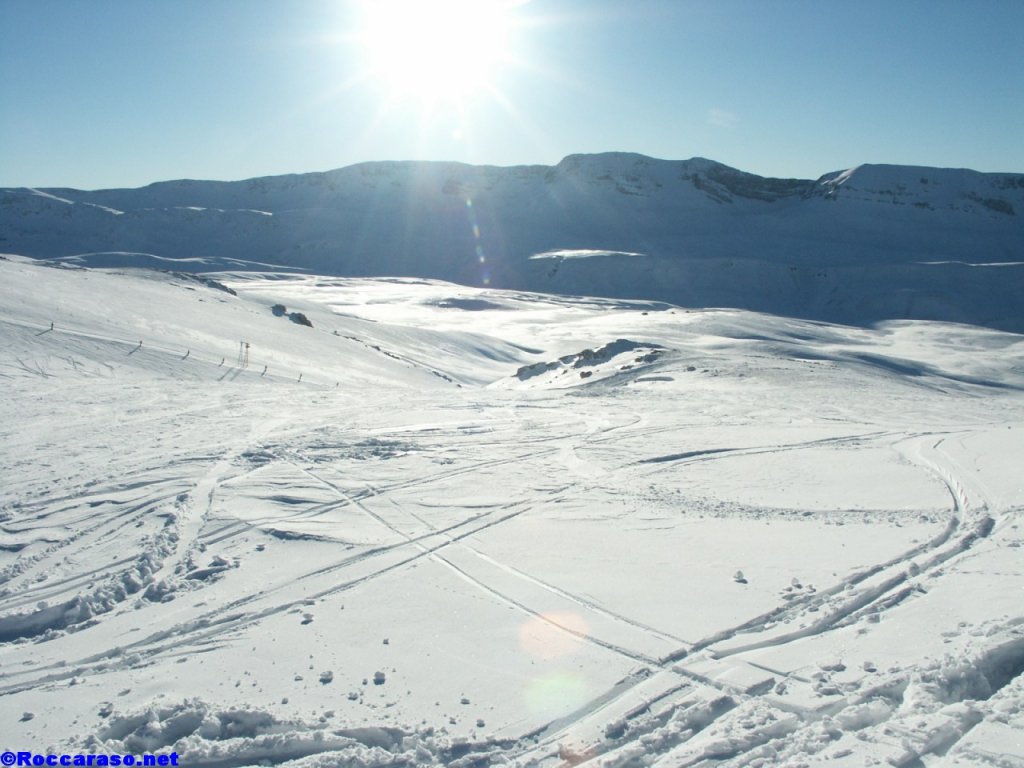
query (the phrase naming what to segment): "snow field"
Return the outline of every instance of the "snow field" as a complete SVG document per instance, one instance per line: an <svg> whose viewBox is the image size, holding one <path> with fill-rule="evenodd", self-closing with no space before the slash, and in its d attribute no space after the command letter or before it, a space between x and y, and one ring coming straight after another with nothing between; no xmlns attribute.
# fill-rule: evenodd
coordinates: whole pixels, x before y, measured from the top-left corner
<svg viewBox="0 0 1024 768"><path fill-rule="evenodd" d="M0 261L0 370L5 390L0 431L0 724L18 749L178 750L184 763L202 766L293 765L709 765L787 764L1008 765L1021 760L1023 637L1021 544L1024 351L1018 336L964 326L907 322L851 328L728 310L690 311L670 305L479 290L434 282L227 274L216 277L238 295L171 274L49 268L12 257ZM554 361L568 374L519 378L518 370ZM308 316L312 329L273 315L277 302ZM236 363L241 339L253 343L248 370Z"/></svg>

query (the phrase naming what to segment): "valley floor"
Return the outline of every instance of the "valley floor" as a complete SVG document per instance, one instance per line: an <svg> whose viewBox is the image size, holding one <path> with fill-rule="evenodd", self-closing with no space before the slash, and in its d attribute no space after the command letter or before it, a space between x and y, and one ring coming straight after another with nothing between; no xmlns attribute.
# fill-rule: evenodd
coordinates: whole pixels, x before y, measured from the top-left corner
<svg viewBox="0 0 1024 768"><path fill-rule="evenodd" d="M1024 756L1024 343L1021 336L941 323L901 322L861 330L728 310L690 311L668 305L482 291L440 283L234 274L210 283L164 274L52 268L9 256L0 269L0 726L6 750L180 755L181 765L223 768L257 764L320 765L724 766L769 765L1020 766ZM288 319L300 311L312 327Z"/></svg>

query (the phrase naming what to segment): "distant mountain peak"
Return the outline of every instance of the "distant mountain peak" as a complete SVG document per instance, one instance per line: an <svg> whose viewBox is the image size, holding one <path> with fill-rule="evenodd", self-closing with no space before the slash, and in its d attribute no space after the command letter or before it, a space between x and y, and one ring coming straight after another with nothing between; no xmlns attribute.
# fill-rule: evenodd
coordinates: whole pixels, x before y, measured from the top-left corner
<svg viewBox="0 0 1024 768"><path fill-rule="evenodd" d="M828 199L843 199L886 203L896 206L911 206L919 209L957 213L973 213L1015 216L1024 209L1024 174L983 173L967 169L940 168L886 164L863 164L858 166L822 176L816 184L816 193Z"/></svg>

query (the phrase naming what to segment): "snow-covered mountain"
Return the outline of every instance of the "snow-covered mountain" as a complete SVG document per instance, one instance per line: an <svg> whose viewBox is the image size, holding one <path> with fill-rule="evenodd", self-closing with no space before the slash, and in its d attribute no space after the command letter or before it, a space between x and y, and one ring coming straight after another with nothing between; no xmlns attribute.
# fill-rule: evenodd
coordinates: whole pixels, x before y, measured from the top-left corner
<svg viewBox="0 0 1024 768"><path fill-rule="evenodd" d="M702 158L666 162L630 153L568 156L556 166L480 167L451 163L395 162L366 163L328 172L227 182L173 181L131 190L0 189L0 250L40 258L75 257L90 265L165 264L162 259L191 260L174 264L176 269L210 270L241 262L280 266L339 276L409 276L512 289L664 301L687 306L737 307L799 317L859 324L894 318L942 319L1024 331L1020 299L1024 283L1024 175L901 166L867 165L809 180L761 178Z"/></svg>
<svg viewBox="0 0 1024 768"><path fill-rule="evenodd" d="M1024 176L869 165L811 180L763 179L700 158L678 163L614 154L569 157L554 167L491 168L439 163L371 163L325 173L234 182L167 182L136 190L0 189L0 725L5 763L25 753L176 756L195 768L361 766L568 768L788 765L1004 766L1024 763L1024 490L1019 475L1024 446Z"/></svg>

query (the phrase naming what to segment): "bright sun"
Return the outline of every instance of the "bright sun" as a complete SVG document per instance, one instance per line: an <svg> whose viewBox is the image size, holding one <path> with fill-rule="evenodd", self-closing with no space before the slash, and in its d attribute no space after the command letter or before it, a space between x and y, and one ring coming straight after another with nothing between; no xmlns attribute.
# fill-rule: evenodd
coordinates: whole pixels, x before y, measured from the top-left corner
<svg viewBox="0 0 1024 768"><path fill-rule="evenodd" d="M513 0L367 0L362 5L361 39L368 76L386 87L392 99L401 100L415 99L426 105L444 102L461 105L484 92L494 88L494 78L510 58L509 39L512 27L511 8L518 3Z"/></svg>

